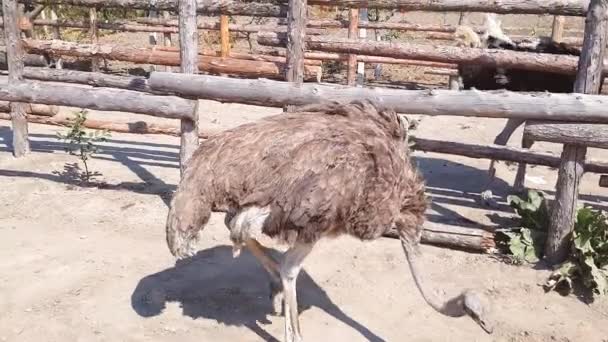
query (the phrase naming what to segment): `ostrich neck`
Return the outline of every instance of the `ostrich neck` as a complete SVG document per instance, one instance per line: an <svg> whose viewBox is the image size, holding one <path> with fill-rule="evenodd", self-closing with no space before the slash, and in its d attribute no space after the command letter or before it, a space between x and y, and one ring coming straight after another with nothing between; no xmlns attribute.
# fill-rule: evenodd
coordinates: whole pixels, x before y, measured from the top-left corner
<svg viewBox="0 0 608 342"><path fill-rule="evenodd" d="M448 300L440 297L425 284L419 268L419 261L418 257L420 253L417 245L413 246L408 241L401 237L401 242L415 283L425 301L438 312L447 316L454 317L460 317L465 315L462 295L457 296Z"/></svg>

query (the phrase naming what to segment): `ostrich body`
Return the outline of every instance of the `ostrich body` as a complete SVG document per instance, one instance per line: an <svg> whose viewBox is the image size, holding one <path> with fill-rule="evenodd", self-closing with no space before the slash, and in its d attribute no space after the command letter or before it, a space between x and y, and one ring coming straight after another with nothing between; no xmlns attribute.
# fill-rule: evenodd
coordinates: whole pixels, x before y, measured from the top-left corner
<svg viewBox="0 0 608 342"><path fill-rule="evenodd" d="M283 301L285 321L285 342L301 341L296 294L296 280L304 260L319 239L348 234L365 241L376 239L391 228L396 228L417 287L428 304L441 313L451 316L469 315L489 333L493 330L486 321L479 297L468 290L448 301L437 298L423 286L417 261L418 249L427 203L424 184L415 167L410 163L406 135L407 128L394 111L380 109L370 102L355 102L347 105L335 104L312 106L305 111L272 116L225 131L204 141L191 158L172 200L166 224L167 243L172 254L180 258L192 256L192 243L197 240L212 212L226 212L226 221L236 256L244 245L260 262L270 276L271 297L275 308ZM260 232L290 246L280 261L274 260L254 236Z"/></svg>

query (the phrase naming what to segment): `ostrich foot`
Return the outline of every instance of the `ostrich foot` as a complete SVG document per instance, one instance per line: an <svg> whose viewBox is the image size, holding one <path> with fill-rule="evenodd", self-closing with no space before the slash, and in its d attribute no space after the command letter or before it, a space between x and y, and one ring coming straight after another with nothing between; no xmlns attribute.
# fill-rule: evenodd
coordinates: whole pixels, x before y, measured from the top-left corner
<svg viewBox="0 0 608 342"><path fill-rule="evenodd" d="M278 316L284 315L283 309L284 303L283 288L281 282L274 279L271 279L269 283L271 306L272 304L272 314Z"/></svg>

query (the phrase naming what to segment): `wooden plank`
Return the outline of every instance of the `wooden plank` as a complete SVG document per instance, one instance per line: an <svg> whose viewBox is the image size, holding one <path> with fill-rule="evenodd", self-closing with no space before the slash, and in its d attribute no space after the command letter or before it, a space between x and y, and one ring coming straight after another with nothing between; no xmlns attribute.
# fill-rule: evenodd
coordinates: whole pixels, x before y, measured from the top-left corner
<svg viewBox="0 0 608 342"><path fill-rule="evenodd" d="M364 44L350 39L306 36L307 49L338 53L354 53L361 55L379 56L403 59L416 59L444 63L467 64L486 66L496 66L548 72L563 74L575 74L577 69L578 57L573 56L491 49L484 49L439 45L425 44L377 42L369 41ZM260 32L257 38L259 45L280 46L284 40L281 34L270 32ZM608 69L604 69L604 73L608 73Z"/></svg>
<svg viewBox="0 0 608 342"><path fill-rule="evenodd" d="M274 17L284 17L286 14L286 6L267 2L247 2L235 0L197 0L194 5L196 12L205 15L219 15L223 14L232 15ZM148 9L178 11L178 0L156 0L152 1L146 0L54 0L53 3L57 5L70 5L88 7L111 7L137 9ZM20 0L21 3L34 3L47 4L49 0Z"/></svg>
<svg viewBox="0 0 608 342"><path fill-rule="evenodd" d="M358 40L358 29L359 13L357 8L351 8L349 11L349 17L348 38L352 40ZM350 86L354 86L356 81L357 63L357 55L352 53L348 55L347 70L347 84Z"/></svg>
<svg viewBox="0 0 608 342"><path fill-rule="evenodd" d="M106 111L117 111L142 114L177 119L192 117L196 105L195 101L173 96L157 96L135 91L106 88L86 88L81 86L61 85L54 83L45 83L33 81L23 81L18 84L9 86L6 84L0 85L0 101L24 102L84 108Z"/></svg>
<svg viewBox="0 0 608 342"><path fill-rule="evenodd" d="M286 47L287 52L286 57L285 79L297 87L302 85L304 77L304 58L305 42L307 15L307 0L289 0L287 20L288 20L288 29ZM288 112L293 111L293 107L287 106L283 109Z"/></svg>
<svg viewBox="0 0 608 342"><path fill-rule="evenodd" d="M570 123L558 122L551 123L540 121L528 121L525 123L524 134L525 138L534 141L541 141L601 148L608 148L608 126L599 124Z"/></svg>
<svg viewBox="0 0 608 342"><path fill-rule="evenodd" d="M179 3L179 26L180 58L181 62L180 71L183 74L196 74L198 71L197 63L198 55L198 43L197 20L196 8L197 4L197 0L181 0ZM189 118L181 119L180 153L180 173L182 175L190 158L199 145L198 134L198 101L196 101L196 105Z"/></svg>
<svg viewBox="0 0 608 342"><path fill-rule="evenodd" d="M4 30L5 42L7 53L7 64L9 72L9 86L16 86L20 85L23 79L24 58L25 54L21 42L20 36L21 32L18 25L20 19L17 0L2 0L4 24ZM25 103L15 102L11 104L11 113L13 137L12 141L13 145L13 155L16 157L22 157L29 153L30 147L28 136L28 131L26 107Z"/></svg>
<svg viewBox="0 0 608 342"><path fill-rule="evenodd" d="M608 96L601 95L529 93L518 92L465 90L457 92L446 90L408 90L381 88L364 88L325 84L305 83L298 87L290 83L263 79L253 80L239 79L205 75L187 75L156 72L150 74L149 83L151 89L158 91L166 91L190 97L219 101L281 107L288 104L295 105L304 105L329 101L350 102L359 99L371 99L400 113L431 115L449 115L471 117L511 118L584 122L608 123Z"/></svg>
<svg viewBox="0 0 608 342"><path fill-rule="evenodd" d="M567 258L570 246L570 235L573 229L576 216L580 180L583 174L587 147L569 144L564 144L556 188L556 193L551 210L551 214L547 241L545 247L545 258L548 263L554 265L562 262ZM585 23L585 33L582 50L578 65L578 71L574 87L574 93L598 94L601 86L604 59L608 34L608 2L604 0L591 0Z"/></svg>

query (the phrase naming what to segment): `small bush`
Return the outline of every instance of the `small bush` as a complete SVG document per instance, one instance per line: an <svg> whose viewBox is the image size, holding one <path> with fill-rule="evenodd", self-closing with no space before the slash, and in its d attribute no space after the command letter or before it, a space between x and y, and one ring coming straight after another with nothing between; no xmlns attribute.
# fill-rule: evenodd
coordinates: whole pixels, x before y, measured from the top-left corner
<svg viewBox="0 0 608 342"><path fill-rule="evenodd" d="M69 131L65 134L57 133L57 138L68 143L66 150L69 154L78 156L84 165L85 171L79 175L81 180L89 184L92 175L98 175L90 172L88 162L89 158L94 154L100 151L99 147L94 144L98 142L105 142L110 135L107 130L87 132L84 129L83 123L86 121L86 110L82 110L75 113L75 118L70 119Z"/></svg>

